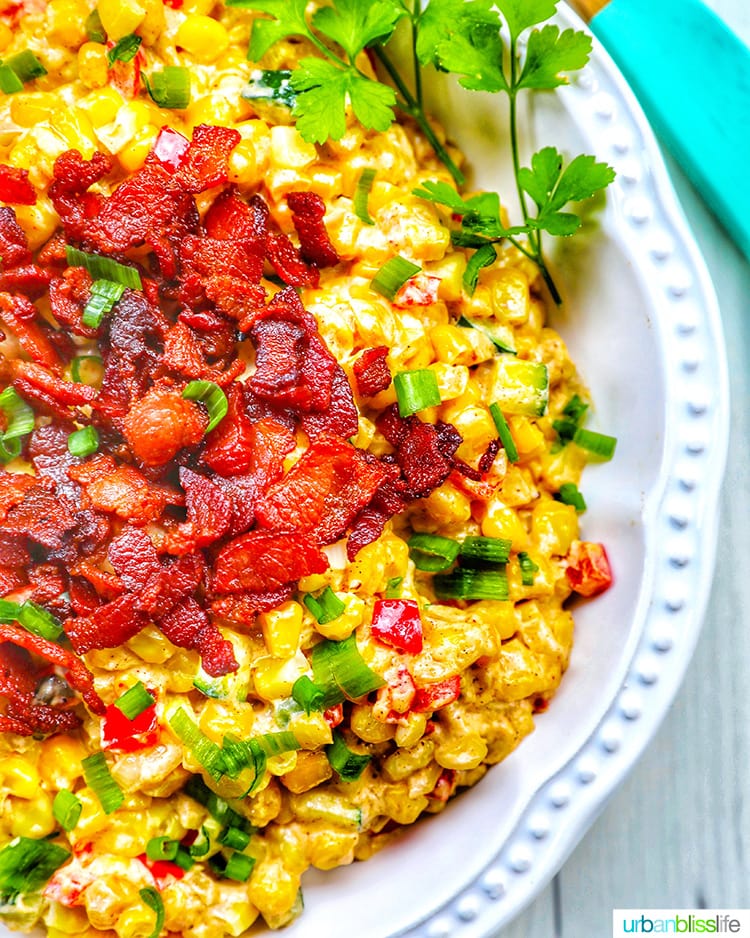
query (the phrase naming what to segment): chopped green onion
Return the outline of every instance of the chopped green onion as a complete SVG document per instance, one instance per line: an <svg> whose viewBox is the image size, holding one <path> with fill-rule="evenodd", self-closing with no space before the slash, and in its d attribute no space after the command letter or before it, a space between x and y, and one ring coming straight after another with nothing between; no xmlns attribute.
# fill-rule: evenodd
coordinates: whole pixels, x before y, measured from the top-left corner
<svg viewBox="0 0 750 938"><path fill-rule="evenodd" d="M353 206L356 216L364 223L368 225L374 225L374 222L369 213L368 208L368 201L370 193L376 173L376 169L372 168L364 168L358 179L353 199Z"/></svg>
<svg viewBox="0 0 750 938"><path fill-rule="evenodd" d="M98 799L104 812L109 815L122 805L124 798L124 794L112 776L103 752L97 752L83 759L82 764L84 775L87 785L91 788Z"/></svg>
<svg viewBox="0 0 750 938"><path fill-rule="evenodd" d="M0 623L12 623L18 620L20 608L20 604L4 599L0 599Z"/></svg>
<svg viewBox="0 0 750 938"><path fill-rule="evenodd" d="M577 425L579 426L588 409L589 405L580 398L576 393L568 402L563 409L562 413Z"/></svg>
<svg viewBox="0 0 750 938"><path fill-rule="evenodd" d="M511 541L507 539L485 536L470 536L465 538L460 547L460 555L467 561L487 563L507 563L510 555Z"/></svg>
<svg viewBox="0 0 750 938"><path fill-rule="evenodd" d="M243 829L250 829L251 825L247 819L231 808L227 801L211 790L198 775L193 775L185 786L184 793L206 808L210 815L222 825L237 827Z"/></svg>
<svg viewBox="0 0 750 938"><path fill-rule="evenodd" d="M44 838L35 839L22 836L13 840L0 851L0 904L12 904L18 896L38 892L49 880L59 867L69 859L70 855L68 851Z"/></svg>
<svg viewBox="0 0 750 938"><path fill-rule="evenodd" d="M98 279L92 284L90 296L83 310L82 321L84 325L90 328L98 328L106 314L110 313L114 306L121 298L126 288L123 284L104 279Z"/></svg>
<svg viewBox="0 0 750 938"><path fill-rule="evenodd" d="M285 732L266 733L256 737L254 741L258 744L268 757L272 757L297 750L301 747L299 742L291 731L283 731Z"/></svg>
<svg viewBox="0 0 750 938"><path fill-rule="evenodd" d="M27 629L25 630L51 641L57 641L63 634L63 628L58 619L41 606L30 600L26 600L18 609L17 621Z"/></svg>
<svg viewBox="0 0 750 938"><path fill-rule="evenodd" d="M0 435L0 463L5 464L16 458L20 455L22 446L20 439L13 439L6 442L2 439L2 435Z"/></svg>
<svg viewBox="0 0 750 938"><path fill-rule="evenodd" d="M384 680L367 665L358 650L356 643L356 638L354 634L343 641L324 640L313 647L311 659L315 684L325 690L323 704L324 708L334 706L347 698L356 699L384 685Z"/></svg>
<svg viewBox="0 0 750 938"><path fill-rule="evenodd" d="M68 789L61 789L55 796L52 807L53 815L55 819L65 831L70 832L76 827L82 811L82 804L76 795Z"/></svg>
<svg viewBox="0 0 750 938"><path fill-rule="evenodd" d="M499 437L507 456L508 461L515 464L519 459L518 451L509 426L502 412L498 403L492 403L489 409L497 430Z"/></svg>
<svg viewBox="0 0 750 938"><path fill-rule="evenodd" d="M400 598L402 594L402 586L404 578L403 576L390 578L387 583L385 593L385 598L392 599Z"/></svg>
<svg viewBox="0 0 750 938"><path fill-rule="evenodd" d="M116 61L120 61L124 63L130 62L136 55L142 42L141 37L131 33L120 38L115 44L107 53L108 67L112 68Z"/></svg>
<svg viewBox="0 0 750 938"><path fill-rule="evenodd" d="M173 861L177 866L186 871L190 870L195 864L195 860L188 850L178 846L178 850Z"/></svg>
<svg viewBox="0 0 750 938"><path fill-rule="evenodd" d="M613 457L617 442L617 438L582 428L578 428L573 437L573 442L580 447L590 453L597 456L603 460L609 460Z"/></svg>
<svg viewBox="0 0 750 938"><path fill-rule="evenodd" d="M3 63L0 63L0 91L6 94L12 94L21 91L24 87L22 82L12 68Z"/></svg>
<svg viewBox="0 0 750 938"><path fill-rule="evenodd" d="M114 702L114 706L129 720L133 720L142 713L154 704L154 699L145 686L140 680L125 692Z"/></svg>
<svg viewBox="0 0 750 938"><path fill-rule="evenodd" d="M191 78L189 69L181 66L165 66L159 71L152 72L149 78L142 72L143 81L150 96L159 107L182 110L188 107L191 99Z"/></svg>
<svg viewBox="0 0 750 938"><path fill-rule="evenodd" d="M152 887L144 887L139 890L139 894L142 900L151 910L155 912L156 917L153 931L148 938L159 938L163 929L165 917L165 913L163 901L160 894Z"/></svg>
<svg viewBox="0 0 750 938"><path fill-rule="evenodd" d="M89 426L72 432L68 437L67 444L68 450L71 455L78 457L84 457L97 452L99 444L99 436L95 427Z"/></svg>
<svg viewBox="0 0 750 938"><path fill-rule="evenodd" d="M429 572L435 572L447 569L456 559L459 553L460 545L457 541L437 535L422 533L416 533L409 539L408 544L410 557L418 570Z"/></svg>
<svg viewBox="0 0 750 938"><path fill-rule="evenodd" d="M197 839L194 843L190 845L189 850L190 855L195 858L201 858L207 855L211 847L211 843L209 833L207 827L203 825L200 832L201 839Z"/></svg>
<svg viewBox="0 0 750 938"><path fill-rule="evenodd" d="M436 575L432 582L437 598L446 599L473 600L497 600L504 601L509 599L509 590L507 576L504 570L496 570L461 568L452 573Z"/></svg>
<svg viewBox="0 0 750 938"><path fill-rule="evenodd" d="M170 861L176 858L180 845L178 841L165 836L151 838L146 845L146 854L148 858L153 861Z"/></svg>
<svg viewBox="0 0 750 938"><path fill-rule="evenodd" d="M388 260L378 271L370 285L372 290L380 294L390 301L394 299L399 290L411 277L420 272L421 268L399 255L396 255Z"/></svg>
<svg viewBox="0 0 750 938"><path fill-rule="evenodd" d="M238 852L234 852L228 859L224 872L224 877L240 882L246 882L249 878L255 863L254 858Z"/></svg>
<svg viewBox="0 0 750 938"><path fill-rule="evenodd" d="M252 792L260 785L266 770L267 755L264 748L257 739L242 741L228 733L224 738L221 752L225 763L225 771L228 778L222 782L222 793L231 798L244 797Z"/></svg>
<svg viewBox="0 0 750 938"><path fill-rule="evenodd" d="M291 71L286 69L274 70L267 70L257 69L251 72L248 83L241 92L241 96L247 100L256 100L267 101L285 106L291 109L296 102L296 94L291 84Z"/></svg>
<svg viewBox="0 0 750 938"><path fill-rule="evenodd" d="M22 437L33 431L35 419L33 410L29 405L17 392L13 387L7 387L0 394L0 409L4 412L6 419L6 428L2 435L3 442L8 442Z"/></svg>
<svg viewBox="0 0 750 938"><path fill-rule="evenodd" d="M562 443L568 443L573 439L578 429L578 424L574 421L570 419L557 419L552 422L553 428L557 433Z"/></svg>
<svg viewBox="0 0 750 938"><path fill-rule="evenodd" d="M472 296L476 288L477 283L480 270L494 263L497 257L497 252L492 243L486 243L476 250L467 263L463 276L463 286L467 293Z"/></svg>
<svg viewBox="0 0 750 938"><path fill-rule="evenodd" d="M184 708L179 707L169 719L169 724L175 734L212 778L217 781L225 774L226 762L221 748L201 732L198 726Z"/></svg>
<svg viewBox="0 0 750 938"><path fill-rule="evenodd" d="M5 60L4 64L10 68L17 76L21 82L25 84L30 81L47 74L47 70L31 50L27 49L16 54Z"/></svg>
<svg viewBox="0 0 750 938"><path fill-rule="evenodd" d="M324 591L316 597L311 594L305 594L303 600L304 604L312 614L319 624L326 624L338 618L344 612L346 605L333 591L330 586L327 586Z"/></svg>
<svg viewBox="0 0 750 938"><path fill-rule="evenodd" d="M531 558L527 552L521 551L518 555L519 564L521 571L523 585L529 587L534 585L535 577L535 573L539 571L539 567Z"/></svg>
<svg viewBox="0 0 750 938"><path fill-rule="evenodd" d="M82 355L75 358L70 362L71 377L74 382L85 384L89 386L98 387L101 383L103 375L103 363L101 357L97 355Z"/></svg>
<svg viewBox="0 0 750 938"><path fill-rule="evenodd" d="M252 836L246 831L238 828L228 827L219 835L219 843L230 848L241 851L247 847Z"/></svg>
<svg viewBox="0 0 750 938"><path fill-rule="evenodd" d="M474 319L462 315L457 321L458 326L466 328L472 328L486 335L493 343L497 349L503 352L515 355L516 351L513 342L513 334L512 329L491 319L478 318Z"/></svg>
<svg viewBox="0 0 750 938"><path fill-rule="evenodd" d="M95 8L87 17L84 23L84 27L86 31L89 42L105 43L107 37L97 8Z"/></svg>
<svg viewBox="0 0 750 938"><path fill-rule="evenodd" d="M371 760L371 756L366 754L358 754L349 749L342 734L334 731L332 744L325 747L328 760L331 766L336 772L342 782L352 782L358 780Z"/></svg>
<svg viewBox="0 0 750 938"><path fill-rule="evenodd" d="M572 505L579 514L586 510L586 503L582 494L575 483L563 483L560 487L556 497L561 502L568 505Z"/></svg>
<svg viewBox="0 0 750 938"><path fill-rule="evenodd" d="M183 398L200 401L206 406L209 416L209 422L205 433L212 431L226 415L228 410L228 404L225 392L213 382L204 380L196 380L188 383L181 394Z"/></svg>
<svg viewBox="0 0 750 938"><path fill-rule="evenodd" d="M313 711L319 711L324 709L323 703L325 695L325 691L319 687L306 675L302 675L295 682L292 688L292 697L305 711L308 716Z"/></svg>
<svg viewBox="0 0 750 938"><path fill-rule="evenodd" d="M94 280L106 280L133 289L142 290L142 284L140 275L137 269L120 263L106 256L91 254L66 245L66 257L68 265L73 267L77 266L84 267L91 275Z"/></svg>
<svg viewBox="0 0 750 938"><path fill-rule="evenodd" d="M400 372L395 375L393 380L398 402L400 417L409 416L430 407L439 406L441 401L436 375L434 371L427 369L420 369Z"/></svg>

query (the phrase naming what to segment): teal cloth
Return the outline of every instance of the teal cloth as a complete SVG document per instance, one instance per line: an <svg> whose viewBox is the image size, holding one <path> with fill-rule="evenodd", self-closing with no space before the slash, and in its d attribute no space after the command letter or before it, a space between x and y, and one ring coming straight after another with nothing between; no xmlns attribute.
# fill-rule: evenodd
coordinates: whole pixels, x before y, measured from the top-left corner
<svg viewBox="0 0 750 938"><path fill-rule="evenodd" d="M654 129L743 252L750 258L750 50L722 21L699 0L613 0L591 21L591 26L634 89Z"/></svg>

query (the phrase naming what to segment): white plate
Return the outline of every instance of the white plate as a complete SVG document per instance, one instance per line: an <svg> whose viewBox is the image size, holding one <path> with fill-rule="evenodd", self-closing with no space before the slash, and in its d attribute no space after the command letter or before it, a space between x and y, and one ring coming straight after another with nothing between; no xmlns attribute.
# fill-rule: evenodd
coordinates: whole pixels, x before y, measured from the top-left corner
<svg viewBox="0 0 750 938"><path fill-rule="evenodd" d="M576 609L576 642L570 668L548 712L537 718L537 729L512 755L439 815L414 826L398 844L363 863L328 873L309 872L303 880L306 911L284 934L286 938L485 938L510 921L553 877L652 737L677 691L696 643L712 578L717 528L717 505L728 440L728 381L717 303L705 266L683 218L653 134L630 89L604 50L596 42L591 62L572 85L555 95L539 95L525 135L539 146L553 143L569 155L588 152L616 167L618 178L608 191L606 210L593 219L587 236L577 235L558 257L558 278L564 282L569 312L555 321L592 393L596 408L591 427L619 436L615 461L586 469L583 486L589 508L582 523L585 538L606 543L616 579L611 591ZM451 134L468 154L476 172L476 184L510 195L514 190L506 169L508 149L500 128L506 125L496 98L462 91L455 83L444 82L435 97ZM562 26L584 26L567 8L559 16Z"/></svg>

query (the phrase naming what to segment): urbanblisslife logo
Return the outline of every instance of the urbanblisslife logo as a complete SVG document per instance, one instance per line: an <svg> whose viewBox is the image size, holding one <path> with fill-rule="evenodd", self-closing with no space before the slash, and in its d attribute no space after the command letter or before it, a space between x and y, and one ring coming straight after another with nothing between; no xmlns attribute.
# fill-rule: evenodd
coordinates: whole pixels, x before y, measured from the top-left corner
<svg viewBox="0 0 750 938"><path fill-rule="evenodd" d="M622 938L633 935L720 935L729 936L738 935L750 937L750 910L736 910L694 909L690 910L660 909L615 909L613 913L613 938Z"/></svg>

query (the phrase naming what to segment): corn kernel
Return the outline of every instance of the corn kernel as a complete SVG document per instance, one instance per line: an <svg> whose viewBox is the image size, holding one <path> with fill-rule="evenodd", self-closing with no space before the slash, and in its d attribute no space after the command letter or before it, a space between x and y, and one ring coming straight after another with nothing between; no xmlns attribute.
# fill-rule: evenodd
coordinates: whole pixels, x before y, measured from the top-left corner
<svg viewBox="0 0 750 938"><path fill-rule="evenodd" d="M13 38L13 33L8 25L4 23L0 23L0 52L5 50L10 44Z"/></svg>
<svg viewBox="0 0 750 938"><path fill-rule="evenodd" d="M190 14L180 25L175 36L175 45L185 50L198 62L204 64L209 64L213 62L227 50L229 39L226 29L219 21L208 16L199 14Z"/></svg>
<svg viewBox="0 0 750 938"><path fill-rule="evenodd" d="M295 769L299 754L296 750L268 758L266 765L267 770L271 775L280 776L284 776Z"/></svg>
<svg viewBox="0 0 750 938"><path fill-rule="evenodd" d="M8 802L10 809L10 829L13 836L23 836L36 839L48 836L55 829L56 823L53 815L51 798L45 792L40 790L34 799L21 802L11 797Z"/></svg>
<svg viewBox="0 0 750 938"><path fill-rule="evenodd" d="M3 781L3 785L9 793L23 799L34 799L39 791L40 779L39 774L34 766L27 759L14 755L4 758L0 764L0 777Z"/></svg>
<svg viewBox="0 0 750 938"><path fill-rule="evenodd" d="M155 44L160 36L164 31L166 27L166 21L163 0L142 0L145 10L145 16L139 28L139 35L142 37L144 46L150 46Z"/></svg>
<svg viewBox="0 0 750 938"><path fill-rule="evenodd" d="M309 790L321 784L333 776L330 762L324 752L316 752L300 751L294 768L283 776L283 783L288 790L298 794Z"/></svg>
<svg viewBox="0 0 750 938"><path fill-rule="evenodd" d="M454 425L462 437L463 441L457 452L458 457L468 462L472 462L483 454L487 447L497 436L497 430L487 408L479 405L470 405L455 416L453 421Z"/></svg>
<svg viewBox="0 0 750 938"><path fill-rule="evenodd" d="M275 609L259 615L257 621L261 628L266 646L270 655L279 658L290 658L295 654L299 646L303 617L303 608L298 602L288 601Z"/></svg>
<svg viewBox="0 0 750 938"><path fill-rule="evenodd" d="M30 249L34 251L46 243L58 228L59 219L49 199L39 196L35 204L30 206L14 206L17 221L24 231L27 237Z"/></svg>
<svg viewBox="0 0 750 938"><path fill-rule="evenodd" d="M463 277L466 266L466 257L462 254L457 252L448 255L440 260L430 269L430 273L440 277L440 284L438 294L439 298L446 302L454 302L462 299Z"/></svg>
<svg viewBox="0 0 750 938"><path fill-rule="evenodd" d="M460 397L465 391L469 382L469 369L463 365L451 365L443 363L430 364L429 368L436 376L441 401L449 401Z"/></svg>
<svg viewBox="0 0 750 938"><path fill-rule="evenodd" d="M113 87L106 87L99 90L93 91L79 101L78 106L86 112L94 128L98 128L114 121L123 102L121 95Z"/></svg>
<svg viewBox="0 0 750 938"><path fill-rule="evenodd" d="M450 744L438 746L434 753L435 761L444 768L460 771L473 769L482 763L487 754L488 748L486 742L476 733L465 733L458 742Z"/></svg>
<svg viewBox="0 0 750 938"><path fill-rule="evenodd" d="M106 49L103 44L94 42L86 42L78 49L78 76L85 86L92 89L101 88L107 85L109 77L108 70L108 63Z"/></svg>
<svg viewBox="0 0 750 938"><path fill-rule="evenodd" d="M186 14L197 14L206 15L210 13L216 5L215 0L184 0L182 8L182 12Z"/></svg>
<svg viewBox="0 0 750 938"><path fill-rule="evenodd" d="M69 907L55 901L50 901L48 908L44 915L44 921L50 931L54 929L65 935L79 934L89 928L89 922L84 910L80 907Z"/></svg>
<svg viewBox="0 0 750 938"><path fill-rule="evenodd" d="M420 713L410 712L403 723L399 724L396 729L395 738L396 745L400 748L409 748L415 745L421 738L424 734L427 723L427 719L425 713Z"/></svg>
<svg viewBox="0 0 750 938"><path fill-rule="evenodd" d="M383 768L389 778L393 781L400 781L413 773L429 764L433 757L434 745L432 740L423 738L413 747L406 749L400 749L385 759L383 763Z"/></svg>
<svg viewBox="0 0 750 938"><path fill-rule="evenodd" d="M432 518L441 525L455 525L463 523L469 520L471 516L471 503L469 498L451 485L446 484L433 491L423 503Z"/></svg>
<svg viewBox="0 0 750 938"><path fill-rule="evenodd" d="M39 122L48 119L60 106L58 97L50 92L20 92L11 96L10 105L10 112L12 120L21 127L32 127Z"/></svg>
<svg viewBox="0 0 750 938"><path fill-rule="evenodd" d="M36 143L47 156L53 159L69 149L77 149L85 159L91 159L98 146L92 124L84 110L74 106L59 109L47 120L36 126L31 132Z"/></svg>
<svg viewBox="0 0 750 938"><path fill-rule="evenodd" d="M273 166L288 169L300 169L306 167L317 160L317 151L314 145L305 141L294 126L277 125L271 128L270 134L271 138L270 161Z"/></svg>
<svg viewBox="0 0 750 938"><path fill-rule="evenodd" d="M47 38L69 48L76 48L86 41L85 17L81 15L81 7L77 0L52 0L47 5L48 27Z"/></svg>
<svg viewBox="0 0 750 938"><path fill-rule="evenodd" d="M293 657L285 659L270 657L260 657L255 663L253 670L253 677L256 693L264 700L272 700L290 696L293 684L303 674L307 672L309 666L303 653L299 652Z"/></svg>
<svg viewBox="0 0 750 938"><path fill-rule="evenodd" d="M164 664L176 651L175 646L154 626L147 626L126 642L126 647L143 660L151 664Z"/></svg>
<svg viewBox="0 0 750 938"><path fill-rule="evenodd" d="M352 594L342 593L337 593L338 598L345 602L345 609L337 618L327 623L315 623L315 629L330 640L340 641L344 640L350 636L361 622L363 618L365 610L364 600Z"/></svg>
<svg viewBox="0 0 750 938"><path fill-rule="evenodd" d="M357 704L352 708L350 720L351 729L362 741L373 743L381 743L393 738L395 731L394 724L383 723L374 717L371 706L366 704Z"/></svg>
<svg viewBox="0 0 750 938"><path fill-rule="evenodd" d="M97 7L104 28L110 40L116 41L133 32L139 27L145 17L146 9L138 0L99 0Z"/></svg>
<svg viewBox="0 0 750 938"><path fill-rule="evenodd" d="M304 749L313 749L332 743L332 731L322 712L313 711L309 714L296 714L290 719L289 728Z"/></svg>
<svg viewBox="0 0 750 938"><path fill-rule="evenodd" d="M529 285L528 278L518 270L507 269L498 271L491 281L491 302L493 311L504 320L516 324L522 324L528 320L530 306Z"/></svg>
<svg viewBox="0 0 750 938"><path fill-rule="evenodd" d="M441 362L449 364L455 364L459 362L466 364L472 353L472 347L468 337L470 330L462 327L450 325L438 325L432 330L431 337L437 358Z"/></svg>
<svg viewBox="0 0 750 938"><path fill-rule="evenodd" d="M256 184L262 176L259 168L257 156L252 142L247 140L241 140L231 152L228 163L228 180L234 184L251 186Z"/></svg>
<svg viewBox="0 0 750 938"><path fill-rule="evenodd" d="M512 416L509 420L509 428L520 456L527 456L538 452L543 449L545 441L544 435L540 429L526 417L520 416Z"/></svg>
<svg viewBox="0 0 750 938"><path fill-rule="evenodd" d="M132 141L118 152L118 159L123 169L128 173L134 173L143 166L145 160L152 148L158 133L157 128L149 125L137 132Z"/></svg>
<svg viewBox="0 0 750 938"><path fill-rule="evenodd" d="M484 516L481 522L482 535L511 540L514 551L523 550L528 546L529 538L525 527L517 512L505 505L499 495L495 494L486 505Z"/></svg>
<svg viewBox="0 0 750 938"><path fill-rule="evenodd" d="M154 929L154 910L143 904L126 910L121 914L114 925L114 930L119 938L144 938L152 933Z"/></svg>
<svg viewBox="0 0 750 938"><path fill-rule="evenodd" d="M212 94L197 99L191 102L185 112L185 119L187 124L193 127L203 124L226 126L232 126L239 116L240 109L237 103L228 97L222 97Z"/></svg>
<svg viewBox="0 0 750 938"><path fill-rule="evenodd" d="M548 499L534 507L531 518L532 522L531 529L533 538L543 553L560 556L568 554L572 541L578 537L579 529L578 515L574 506Z"/></svg>

